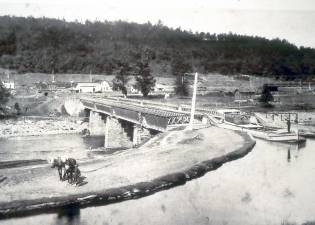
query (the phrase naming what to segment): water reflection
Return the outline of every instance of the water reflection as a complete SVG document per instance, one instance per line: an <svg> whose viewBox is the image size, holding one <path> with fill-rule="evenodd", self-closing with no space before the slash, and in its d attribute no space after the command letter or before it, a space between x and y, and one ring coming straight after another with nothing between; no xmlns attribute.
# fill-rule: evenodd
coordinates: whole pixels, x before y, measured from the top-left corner
<svg viewBox="0 0 315 225"><path fill-rule="evenodd" d="M58 210L56 221L56 224L63 225L71 225L80 224L80 208L78 204L71 204L69 205L64 207Z"/></svg>
<svg viewBox="0 0 315 225"><path fill-rule="evenodd" d="M298 143L297 146L298 150L301 149L305 148L306 146L306 142L300 142L302 143Z"/></svg>
<svg viewBox="0 0 315 225"><path fill-rule="evenodd" d="M291 149L289 146L287 156L287 161L290 162L291 160L291 151L290 153Z"/></svg>
<svg viewBox="0 0 315 225"><path fill-rule="evenodd" d="M266 144L268 143L268 149L272 149L273 152L275 150L281 152L285 151L285 155L283 155L284 159L289 163L293 161L298 159L299 155L302 151L301 150L307 147L307 142L295 143L283 143L269 142L259 140L259 142L266 143ZM313 140L309 141L312 142L312 141Z"/></svg>

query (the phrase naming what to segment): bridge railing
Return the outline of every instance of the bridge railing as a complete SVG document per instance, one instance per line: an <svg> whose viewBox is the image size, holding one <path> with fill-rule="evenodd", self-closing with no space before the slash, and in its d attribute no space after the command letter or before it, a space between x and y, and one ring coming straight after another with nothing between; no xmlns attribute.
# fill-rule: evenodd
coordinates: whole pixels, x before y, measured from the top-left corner
<svg viewBox="0 0 315 225"><path fill-rule="evenodd" d="M177 111L180 107L180 106L173 104L162 103L145 100L130 99L117 97L109 97L106 99L110 99L115 101L124 102L128 104L132 103L135 104L143 106L151 106L149 107L155 106L159 108L159 109L163 109Z"/></svg>
<svg viewBox="0 0 315 225"><path fill-rule="evenodd" d="M122 102L127 105L134 105L151 108L160 109L168 111L178 112L190 114L191 106L187 105L183 105L169 104L162 103L145 100L130 99L115 97L108 97L106 98L102 98L97 100L105 103L107 101L114 102L118 102L122 103ZM196 107L196 113L195 118L200 119L202 119L202 115L210 115L221 118L224 118L224 114L223 114L219 112L215 109L207 108L202 108L198 107L197 109ZM92 102L96 101L92 98L81 98Z"/></svg>
<svg viewBox="0 0 315 225"><path fill-rule="evenodd" d="M166 103L162 103L145 100L140 100L132 99L120 98L110 97L106 99L110 99L116 101L124 102L128 104L130 104L135 103L135 104L143 106L156 107L160 109L162 109L169 110L177 112L185 112L190 113L191 107L192 106L180 104L180 105ZM197 107L196 110L197 112L202 113L210 114L216 116L220 117L224 117L225 116L221 113L220 113L215 109L207 108L203 108Z"/></svg>

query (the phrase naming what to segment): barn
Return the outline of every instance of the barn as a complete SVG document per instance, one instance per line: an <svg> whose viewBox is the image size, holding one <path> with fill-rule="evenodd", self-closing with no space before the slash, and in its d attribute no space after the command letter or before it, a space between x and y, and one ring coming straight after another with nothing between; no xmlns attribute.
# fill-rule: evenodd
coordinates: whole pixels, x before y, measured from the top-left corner
<svg viewBox="0 0 315 225"><path fill-rule="evenodd" d="M73 89L73 91L77 92L78 93L87 93L104 92L111 92L112 90L112 89L108 81L101 81L99 82L80 82L76 83Z"/></svg>

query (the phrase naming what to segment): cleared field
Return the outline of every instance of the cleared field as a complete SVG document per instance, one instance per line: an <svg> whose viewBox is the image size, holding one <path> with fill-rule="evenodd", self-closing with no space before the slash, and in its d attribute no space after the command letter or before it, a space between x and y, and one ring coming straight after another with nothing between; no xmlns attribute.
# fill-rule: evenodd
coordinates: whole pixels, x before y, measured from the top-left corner
<svg viewBox="0 0 315 225"><path fill-rule="evenodd" d="M37 82L48 82L53 80L61 82L85 82L101 80L112 81L115 75L87 74L58 74L32 73L28 73L24 74L12 74L9 78L13 80L19 85L28 85L33 84ZM264 83L268 83L273 81L273 79L269 78L253 76L250 77L250 80L241 80L232 75L228 76L219 74L199 74L199 84L208 87L219 88L235 87L248 89L249 87L254 88L261 87ZM161 76L154 76L158 83L170 85L174 85L176 77L168 75ZM0 79L4 80L8 77L3 74L0 74ZM194 76L184 76L192 82ZM129 82L134 84L134 78Z"/></svg>

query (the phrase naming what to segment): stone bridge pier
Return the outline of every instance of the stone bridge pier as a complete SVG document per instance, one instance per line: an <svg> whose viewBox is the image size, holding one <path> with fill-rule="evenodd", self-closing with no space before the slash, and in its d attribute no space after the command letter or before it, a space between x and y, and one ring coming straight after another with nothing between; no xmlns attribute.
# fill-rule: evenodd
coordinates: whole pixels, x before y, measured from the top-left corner
<svg viewBox="0 0 315 225"><path fill-rule="evenodd" d="M153 133L146 129L145 129L138 124L135 124L131 122L115 118L115 117L91 110L89 112L89 130L91 136L104 136L104 148L136 147L141 143L142 137L151 135Z"/></svg>

